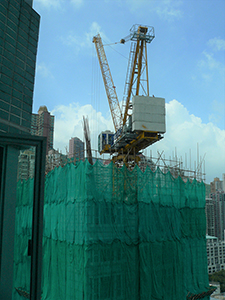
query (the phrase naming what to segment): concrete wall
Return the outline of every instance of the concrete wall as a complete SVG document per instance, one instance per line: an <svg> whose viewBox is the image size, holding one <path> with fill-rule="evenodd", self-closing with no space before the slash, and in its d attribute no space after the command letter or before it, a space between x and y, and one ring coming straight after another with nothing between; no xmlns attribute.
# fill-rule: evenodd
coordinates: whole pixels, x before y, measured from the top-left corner
<svg viewBox="0 0 225 300"><path fill-rule="evenodd" d="M163 98L154 97L140 96L134 96L132 100L133 107L132 120L132 130L134 131L138 130L143 131L152 131L161 133L165 133L166 129L165 124L165 99Z"/></svg>

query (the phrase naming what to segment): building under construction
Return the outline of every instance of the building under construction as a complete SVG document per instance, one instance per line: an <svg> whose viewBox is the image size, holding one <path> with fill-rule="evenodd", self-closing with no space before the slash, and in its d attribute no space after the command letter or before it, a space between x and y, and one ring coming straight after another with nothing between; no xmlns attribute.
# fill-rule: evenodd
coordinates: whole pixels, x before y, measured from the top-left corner
<svg viewBox="0 0 225 300"><path fill-rule="evenodd" d="M205 184L196 180L184 182L181 177L174 178L169 171L165 174L158 168L153 172L148 165L144 172L137 166L131 171L124 166L119 169L111 162L107 167L98 161L92 166L87 160L79 162L75 165L71 163L63 167L56 168L47 175L45 185L44 227L43 238L43 275L42 300L52 299L56 300L67 299L163 299L171 300L178 299L206 299L210 293L208 282L206 244L205 199ZM31 221L28 216L18 228L17 237L17 245L18 261L15 253L15 278L14 287L26 290L28 283L26 269L29 265L29 258L27 254L27 240L31 236L30 227ZM18 183L17 208L17 219L19 223L25 213L32 218L28 211L32 209L28 197L33 181L29 180ZM21 253L25 254L21 261Z"/></svg>

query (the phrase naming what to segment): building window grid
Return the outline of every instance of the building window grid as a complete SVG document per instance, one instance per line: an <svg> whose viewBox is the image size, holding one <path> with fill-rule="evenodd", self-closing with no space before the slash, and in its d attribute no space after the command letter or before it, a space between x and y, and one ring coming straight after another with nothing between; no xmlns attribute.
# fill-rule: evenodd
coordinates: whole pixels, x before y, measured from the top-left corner
<svg viewBox="0 0 225 300"><path fill-rule="evenodd" d="M208 273L211 274L217 271L224 269L225 259L225 241L216 240L218 241L214 242L216 241L207 241L207 248L208 266Z"/></svg>
<svg viewBox="0 0 225 300"><path fill-rule="evenodd" d="M39 26L39 23L33 11L27 8L25 4L23 7L23 15L16 6L12 6L10 2L7 8L8 12L8 18L1 18L4 22L5 47L7 48L7 52L5 56L6 60L11 60L13 65L7 64L3 64L5 69L8 73L14 72L10 77L4 74L7 81L4 84L7 90L6 92L11 98L8 110L0 110L5 113L5 119L23 127L24 126L29 128L30 117L25 117L27 112L31 116L31 104L29 110L25 109L21 102L27 97L30 97L29 102L32 102L33 87L34 79L36 53L38 36L37 30ZM12 103L12 99L18 99L19 107ZM21 95L19 98L15 96L13 91L17 91ZM23 43L21 39L23 36L27 36ZM12 77L14 77L13 84L9 84ZM5 6L1 4L0 8ZM18 71L21 67L21 72ZM27 88L30 92L26 91Z"/></svg>

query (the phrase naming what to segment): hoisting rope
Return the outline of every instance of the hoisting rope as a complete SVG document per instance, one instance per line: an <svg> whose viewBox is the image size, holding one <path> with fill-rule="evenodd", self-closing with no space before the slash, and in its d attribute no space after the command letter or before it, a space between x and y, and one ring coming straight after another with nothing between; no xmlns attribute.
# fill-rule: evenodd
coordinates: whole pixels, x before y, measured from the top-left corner
<svg viewBox="0 0 225 300"><path fill-rule="evenodd" d="M121 44L121 42L113 42L115 43L103 44L104 48L106 46L108 46L123 57L128 60L128 58L112 47L112 45L119 44Z"/></svg>

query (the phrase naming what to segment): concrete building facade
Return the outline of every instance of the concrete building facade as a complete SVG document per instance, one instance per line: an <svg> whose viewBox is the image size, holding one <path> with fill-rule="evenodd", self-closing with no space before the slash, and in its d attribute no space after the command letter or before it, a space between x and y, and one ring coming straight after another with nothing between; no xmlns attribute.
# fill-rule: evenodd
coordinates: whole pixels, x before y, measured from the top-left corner
<svg viewBox="0 0 225 300"><path fill-rule="evenodd" d="M206 219L207 223L206 234L217 237L220 240L224 240L225 220L225 195L222 191L218 191L214 193L211 193L209 198L206 198L206 204L205 208L206 214Z"/></svg>
<svg viewBox="0 0 225 300"><path fill-rule="evenodd" d="M31 149L23 151L20 151L20 154L18 158L18 180L27 180L34 177L35 163L35 149L31 148Z"/></svg>
<svg viewBox="0 0 225 300"><path fill-rule="evenodd" d="M214 200L211 198L206 198L206 204L205 208L206 214L206 234L210 236L215 236L215 200Z"/></svg>
<svg viewBox="0 0 225 300"><path fill-rule="evenodd" d="M225 241L219 241L218 238L210 236L207 236L207 248L208 268L208 273L211 274L225 269Z"/></svg>
<svg viewBox="0 0 225 300"><path fill-rule="evenodd" d="M217 177L213 179L215 180L214 181L210 183L211 191L211 193L216 193L218 191L223 191L223 181L222 181Z"/></svg>
<svg viewBox="0 0 225 300"><path fill-rule="evenodd" d="M35 69L39 29L40 17L37 12L32 9L32 1L28 0L0 0L0 71L1 75L0 80L0 132L19 133L30 133L33 97Z"/></svg>
<svg viewBox="0 0 225 300"><path fill-rule="evenodd" d="M77 160L83 160L84 158L84 142L82 142L78 137L74 137L69 140L69 158L73 158Z"/></svg>
<svg viewBox="0 0 225 300"><path fill-rule="evenodd" d="M34 135L42 136L47 137L47 144L46 153L51 150L53 149L53 145L54 125L54 117L55 116L51 115L46 106L41 106L38 111L38 114L32 114L31 130L31 134Z"/></svg>
<svg viewBox="0 0 225 300"><path fill-rule="evenodd" d="M215 236L220 240L224 240L225 221L225 195L222 191L218 191L215 193L211 193L210 195L210 199L211 197L214 208L214 224Z"/></svg>
<svg viewBox="0 0 225 300"><path fill-rule="evenodd" d="M45 169L46 174L51 171L55 168L60 166L64 166L67 162L67 156L54 149L51 149L46 156L46 171Z"/></svg>

